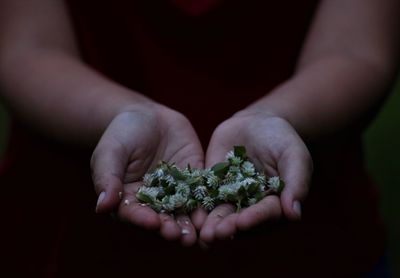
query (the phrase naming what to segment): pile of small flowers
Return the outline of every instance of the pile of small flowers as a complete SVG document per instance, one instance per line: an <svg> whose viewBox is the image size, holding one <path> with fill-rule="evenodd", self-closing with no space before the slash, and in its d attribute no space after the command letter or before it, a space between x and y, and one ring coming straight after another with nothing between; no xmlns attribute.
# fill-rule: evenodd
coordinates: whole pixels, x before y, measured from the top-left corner
<svg viewBox="0 0 400 278"><path fill-rule="evenodd" d="M255 204L267 195L272 194L279 194L282 190L285 184L278 176L268 177L256 170L254 164L247 158L245 146L235 146L233 150L229 151L224 162L218 163L211 168L207 169L192 169L189 164L185 169L179 169L174 163L160 162L156 169L150 173L145 174L143 178L143 186L140 187L136 195L137 199L142 203L147 204L157 212L176 213L188 213L196 208L201 207L209 211L219 204L226 203L230 203L234 205L237 210Z"/></svg>

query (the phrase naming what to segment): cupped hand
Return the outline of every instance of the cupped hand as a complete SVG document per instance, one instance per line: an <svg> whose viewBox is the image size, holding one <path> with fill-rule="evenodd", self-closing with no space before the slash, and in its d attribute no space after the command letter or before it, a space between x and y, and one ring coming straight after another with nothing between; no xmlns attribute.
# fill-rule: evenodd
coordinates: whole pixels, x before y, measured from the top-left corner
<svg viewBox="0 0 400 278"><path fill-rule="evenodd" d="M104 132L93 153L91 161L92 177L96 191L99 196L96 211L102 213L116 211L117 216L123 221L151 230L158 230L162 237L168 240L180 240L183 245L192 245L197 239L195 227L196 219L205 219L204 211L195 211L192 215L193 223L187 215L180 215L175 217L162 213L158 214L149 207L141 205L135 197L143 176L146 172L153 168L162 160L175 163L180 167L184 167L188 164L194 167L204 168L204 154L197 136L189 121L181 114L161 105L155 104L149 109L135 109L121 113L115 117Z"/></svg>
<svg viewBox="0 0 400 278"><path fill-rule="evenodd" d="M246 147L248 155L258 170L263 170L269 177L278 175L285 181L285 187L280 196L272 195L267 196L258 203L237 212L232 205L226 204L218 206L211 211L202 226L200 233L200 240L204 242L211 242L216 239L228 239L240 230L247 230L264 222L270 221L285 216L291 220L299 220L301 216L301 203L306 197L312 173L312 159L306 146L292 126L284 119L259 111L254 112L243 110L219 125L213 134L206 155L206 167L210 167L216 163L224 160L227 152L235 145L242 145Z"/></svg>

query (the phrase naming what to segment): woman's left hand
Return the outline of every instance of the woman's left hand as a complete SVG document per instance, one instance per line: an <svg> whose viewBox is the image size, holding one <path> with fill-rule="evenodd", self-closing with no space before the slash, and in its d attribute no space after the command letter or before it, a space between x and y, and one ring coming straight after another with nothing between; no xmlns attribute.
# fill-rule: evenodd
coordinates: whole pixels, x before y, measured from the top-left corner
<svg viewBox="0 0 400 278"><path fill-rule="evenodd" d="M233 206L228 204L222 204L213 209L204 221L200 233L200 240L207 243L211 242L217 239L226 239L234 235L237 231L250 229L264 222L273 220L285 216L291 220L299 220L301 216L301 202L306 198L313 168L311 156L305 144L292 126L284 119L264 112L243 110L219 125L213 134L206 155L206 167L210 167L216 163L224 160L227 152L235 145L242 145L246 147L248 155L258 170L262 170L269 176L279 176L285 181L285 187L280 196L273 195L267 196L256 204L237 212Z"/></svg>

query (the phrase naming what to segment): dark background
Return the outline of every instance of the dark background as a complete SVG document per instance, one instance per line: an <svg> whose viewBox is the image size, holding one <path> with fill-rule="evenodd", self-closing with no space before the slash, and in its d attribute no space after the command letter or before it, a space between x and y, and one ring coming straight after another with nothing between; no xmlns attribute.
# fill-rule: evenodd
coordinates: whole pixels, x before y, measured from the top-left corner
<svg viewBox="0 0 400 278"><path fill-rule="evenodd" d="M387 227L388 241L388 253L394 274L394 277L400 278L400 199L400 78L399 79L390 96L385 103L377 117L366 131L364 137L367 159L367 165L372 175L378 183L379 187L382 214ZM0 157L7 143L8 119L6 111L0 103Z"/></svg>
<svg viewBox="0 0 400 278"><path fill-rule="evenodd" d="M364 136L367 158L367 164L368 168L378 184L381 198L381 211L387 227L388 237L388 251L395 278L400 278L400 181L400 78L398 78L393 90L377 117L367 130Z"/></svg>

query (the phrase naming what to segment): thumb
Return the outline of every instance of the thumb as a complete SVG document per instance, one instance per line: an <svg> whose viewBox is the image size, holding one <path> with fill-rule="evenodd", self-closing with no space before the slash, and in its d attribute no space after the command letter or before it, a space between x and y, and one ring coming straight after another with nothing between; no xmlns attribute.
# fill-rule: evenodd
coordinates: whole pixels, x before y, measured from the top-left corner
<svg viewBox="0 0 400 278"><path fill-rule="evenodd" d="M217 140L220 138L217 136L213 135L211 139L208 147L206 152L205 161L205 166L206 168L210 168L216 164L225 160L226 156L226 155L230 150L222 140Z"/></svg>
<svg viewBox="0 0 400 278"><path fill-rule="evenodd" d="M278 162L278 171L285 183L285 187L281 194L281 200L283 211L287 218L291 220L301 220L301 205L308 193L313 169L313 165L311 157L306 147L298 147L300 146L287 149Z"/></svg>
<svg viewBox="0 0 400 278"><path fill-rule="evenodd" d="M127 154L126 154L121 146L109 143L101 140L93 153L91 160L92 179L94 184L95 190L98 196L96 208L96 213L101 213L110 212L118 206L123 192L123 180L125 168L128 160Z"/></svg>

